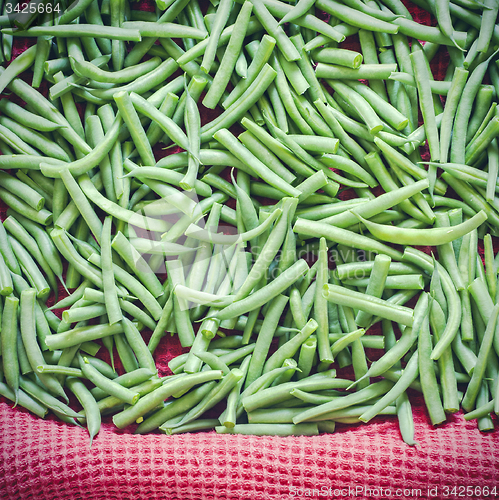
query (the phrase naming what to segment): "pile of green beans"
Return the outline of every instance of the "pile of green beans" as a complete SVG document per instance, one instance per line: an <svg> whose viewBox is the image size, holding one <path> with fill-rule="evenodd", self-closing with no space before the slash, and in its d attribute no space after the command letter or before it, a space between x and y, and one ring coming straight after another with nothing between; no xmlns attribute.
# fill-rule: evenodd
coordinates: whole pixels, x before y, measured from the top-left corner
<svg viewBox="0 0 499 500"><path fill-rule="evenodd" d="M310 435L334 432L335 424L367 422L378 415L397 415L403 441L415 445L409 389L422 393L430 423L436 426L461 409L482 431L494 429L491 413L499 414L499 261L494 238L499 236L499 118L497 108L499 92L497 0L414 0L417 5L436 16L437 26L419 25L401 1L300 0L295 4L279 0L158 0L155 12L136 11L127 0L80 0L78 6L59 15L16 17L14 28L3 24L0 87L25 103L22 107L6 98L0 99L0 199L8 208L0 226L0 394L43 418L50 410L67 424L87 426L91 441L98 434L102 418L110 415L118 429L134 424L139 434L159 429L167 434L214 429L218 433L266 435ZM185 353L169 361L170 376L159 376L154 353L168 333L177 335ZM430 63L439 50L451 58L443 81L434 81ZM17 37L34 37L36 43L9 62L11 45ZM77 409L68 406L70 393L79 401ZM212 414L222 401L226 403L220 416ZM102 360L101 349L109 352L110 365ZM49 97L37 90L45 80ZM176 154L162 152L174 146Z"/></svg>

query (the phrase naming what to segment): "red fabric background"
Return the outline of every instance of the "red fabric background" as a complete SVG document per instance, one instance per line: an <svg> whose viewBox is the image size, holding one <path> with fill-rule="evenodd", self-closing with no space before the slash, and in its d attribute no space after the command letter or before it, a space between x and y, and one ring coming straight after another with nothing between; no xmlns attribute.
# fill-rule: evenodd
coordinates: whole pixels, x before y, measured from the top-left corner
<svg viewBox="0 0 499 500"><path fill-rule="evenodd" d="M414 412L417 447L404 445L399 433L396 417L377 417L367 425L338 425L335 434L312 437L265 437L218 435L213 432L168 436L160 434L134 435L132 427L120 432L106 419L90 450L86 430L68 426L53 419L42 420L0 398L0 499L109 499L130 500L134 499L189 500L227 499L242 500L309 498L337 499L342 498L493 498L499 495L499 432L479 433L475 422L465 422L462 412L448 417L447 423L432 428L421 395L411 391L410 397ZM155 355L160 375L167 375L167 361L183 351L175 338L164 337ZM440 50L432 65L435 78L442 78L447 60L445 51ZM411 7L416 20L428 24L432 22L429 15ZM487 494L485 487L498 489L494 494ZM14 49L14 56L24 47L21 43ZM355 40L349 40L347 46L355 46Z"/></svg>

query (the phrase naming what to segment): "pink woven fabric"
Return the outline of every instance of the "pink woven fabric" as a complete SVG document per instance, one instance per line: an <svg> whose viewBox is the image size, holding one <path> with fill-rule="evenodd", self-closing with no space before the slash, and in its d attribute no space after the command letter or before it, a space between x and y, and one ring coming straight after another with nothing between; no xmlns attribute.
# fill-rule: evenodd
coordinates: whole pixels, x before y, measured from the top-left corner
<svg viewBox="0 0 499 500"><path fill-rule="evenodd" d="M132 426L124 431L117 430L107 418L90 450L87 431L61 423L50 417L44 421L0 398L0 499L113 500L259 500L303 498L337 499L344 498L367 499L414 499L495 498L499 496L499 432L479 433L475 421L465 423L462 412L448 417L447 423L435 428L431 426L421 395L411 391L410 397L414 412L417 446L412 448L404 444L400 436L396 417L376 417L367 425L338 425L335 434L312 437L265 437L218 435L213 432L168 436L160 434L134 435ZM167 361L183 351L175 339L165 337L154 356L161 376L168 374ZM435 78L443 78L446 58L440 51L432 64ZM431 23L430 16L412 7L411 11L418 22Z"/></svg>
<svg viewBox="0 0 499 500"><path fill-rule="evenodd" d="M212 432L171 436L153 434L141 436L116 431L110 424L105 424L89 450L87 431L53 421L43 421L21 410L13 410L6 403L0 403L1 440L0 447L0 495L1 499L128 500L206 500L210 499L257 500L307 498L340 499L396 498L401 499L434 498L495 498L483 493L488 488L499 487L499 459L497 455L498 434L480 434L474 422L465 423L462 413L449 418L445 425L432 430L420 397L413 395L412 400L415 410L417 448L412 448L404 444L400 437L395 417L384 418L376 417L369 425L347 426L339 424L336 434L311 437L263 437L218 435ZM473 487L473 495L466 494L466 487Z"/></svg>

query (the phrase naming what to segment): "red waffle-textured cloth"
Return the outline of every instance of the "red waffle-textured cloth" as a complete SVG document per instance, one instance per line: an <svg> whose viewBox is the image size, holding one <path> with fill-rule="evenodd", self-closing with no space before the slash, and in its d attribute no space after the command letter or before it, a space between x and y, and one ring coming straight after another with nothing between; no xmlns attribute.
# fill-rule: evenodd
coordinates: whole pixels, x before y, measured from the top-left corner
<svg viewBox="0 0 499 500"><path fill-rule="evenodd" d="M499 432L479 433L475 422L465 422L462 412L448 417L447 422L435 428L431 426L421 394L410 392L414 412L416 448L405 445L400 436L396 417L376 417L367 425L337 425L336 433L310 437L265 437L218 435L213 432L168 436L160 434L133 435L133 427L120 432L106 419L90 450L87 430L60 423L51 417L43 421L0 397L0 499L117 500L198 500L219 499L248 500L310 498L330 499L353 498L359 499L494 498L499 497ZM167 375L167 361L183 351L175 338L163 338L155 356L160 375ZM436 79L442 79L447 59L439 53L432 65ZM415 19L426 24L432 22L429 15L410 6Z"/></svg>

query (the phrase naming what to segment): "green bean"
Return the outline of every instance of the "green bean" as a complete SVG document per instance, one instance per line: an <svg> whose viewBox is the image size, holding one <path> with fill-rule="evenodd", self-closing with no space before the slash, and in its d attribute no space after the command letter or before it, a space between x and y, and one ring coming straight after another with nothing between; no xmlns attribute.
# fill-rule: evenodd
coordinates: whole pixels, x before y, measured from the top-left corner
<svg viewBox="0 0 499 500"><path fill-rule="evenodd" d="M378 183L367 171L360 167L353 161L348 158L344 158L339 155L324 154L320 157L320 161L330 167L336 168L354 176L359 179L370 187L375 187ZM343 177L333 176L326 170L324 170L327 176L334 180L338 181L344 185L351 185L354 187L366 187L364 186L354 186L352 182Z"/></svg>
<svg viewBox="0 0 499 500"><path fill-rule="evenodd" d="M66 380L66 384L73 394L77 397L85 412L87 427L90 437L90 446L92 445L93 439L99 431L101 426L101 418L99 409L95 400L90 392L86 387L82 381L74 377L68 377Z"/></svg>
<svg viewBox="0 0 499 500"><path fill-rule="evenodd" d="M210 352L199 352L194 355L197 357L204 363L214 370L221 370L224 376L229 374L230 370L227 365L227 364L222 361L220 357Z"/></svg>
<svg viewBox="0 0 499 500"><path fill-rule="evenodd" d="M186 98L185 103L184 118L189 146L188 168L184 176L180 182L180 187L188 191L193 190L195 185L200 163L198 158L200 149L200 138L199 133L201 125L199 113L196 102L190 93L187 87L185 92Z"/></svg>
<svg viewBox="0 0 499 500"><path fill-rule="evenodd" d="M138 330L132 322L126 318L122 318L123 329L127 340L138 361L139 367L146 368L151 371L156 372L155 364L151 354L147 347Z"/></svg>
<svg viewBox="0 0 499 500"><path fill-rule="evenodd" d="M30 105L32 109L42 116L63 126L59 129L59 133L79 150L86 154L90 151L90 147L83 140L71 127L68 122L61 113L38 92L23 81L17 78L10 82L8 88Z"/></svg>
<svg viewBox="0 0 499 500"><path fill-rule="evenodd" d="M297 158L280 142L274 138L264 129L245 117L242 119L241 124L286 164L296 171L299 175L311 176L314 172L310 167Z"/></svg>
<svg viewBox="0 0 499 500"><path fill-rule="evenodd" d="M15 30L11 28L3 28L1 33L9 35L28 37L50 36L67 37L81 36L79 37L106 38L120 40L141 42L140 30L106 26L106 30L96 25L86 24L73 25L43 26L32 27L26 30Z"/></svg>
<svg viewBox="0 0 499 500"><path fill-rule="evenodd" d="M399 27L399 33L422 40L429 42L451 46L458 45L462 50L466 41L466 33L454 31L453 34L453 39L445 35L438 29L433 29L429 26L425 26L416 22L402 17L399 17L392 22Z"/></svg>
<svg viewBox="0 0 499 500"><path fill-rule="evenodd" d="M230 94L222 103L222 107L226 109L238 99L254 80L265 64L268 60L275 45L275 40L266 33L262 38L262 39L255 54L254 53L252 61L248 69L248 73L246 79L241 79Z"/></svg>
<svg viewBox="0 0 499 500"><path fill-rule="evenodd" d="M253 288L260 282L285 239L288 228L288 219L294 212L297 200L289 198L284 198L282 205L282 215L264 245L254 264L244 282L237 292L235 300L238 300L248 295Z"/></svg>
<svg viewBox="0 0 499 500"><path fill-rule="evenodd" d="M484 1L484 3L486 10L482 16L481 24L478 39L478 45L477 49L479 52L486 53L488 49L493 36L495 25L493 21L497 16L498 8L497 4L488 0ZM487 15L483 15L486 13L487 11Z"/></svg>
<svg viewBox="0 0 499 500"><path fill-rule="evenodd" d="M259 389L255 389L255 392L243 393L241 401L246 411L248 412L258 408L264 407L277 404L293 398L289 391L294 388L300 388L306 390L317 390L329 388L344 388L348 385L349 381L342 379L330 378L336 374L333 369L334 373L326 374L319 374L307 377L308 378L295 382L288 382L270 387ZM288 366L281 367L283 368L276 369L261 377L261 379L266 378L266 383L271 384L274 379L279 375L290 370Z"/></svg>
<svg viewBox="0 0 499 500"><path fill-rule="evenodd" d="M14 392L16 405L19 397L19 365L17 349L17 345L18 339L17 335L18 323L17 313L19 304L19 299L12 295L8 295L4 301L4 306L2 314L2 325L1 347L3 366L3 370L5 381L9 388Z"/></svg>
<svg viewBox="0 0 499 500"><path fill-rule="evenodd" d="M366 411L359 416L359 420L366 422L370 420L389 405L395 401L401 396L413 381L417 378L420 369L418 365L418 352L415 352L411 357L405 368L401 377L385 396L384 396Z"/></svg>
<svg viewBox="0 0 499 500"><path fill-rule="evenodd" d="M168 228L164 221L144 216L130 210L128 210L107 199L99 192L91 181L88 175L84 174L78 179L82 191L90 200L109 214L132 225L145 229L155 231L166 231Z"/></svg>
<svg viewBox="0 0 499 500"><path fill-rule="evenodd" d="M384 80L390 77L391 73L397 70L396 64L362 64L356 69L349 68L322 63L319 62L316 67L316 74L317 78L322 78L338 80L348 79L349 80L369 79L376 80Z"/></svg>
<svg viewBox="0 0 499 500"><path fill-rule="evenodd" d="M34 371L38 372L38 365L44 364L45 361L37 341L36 332L35 307L36 293L34 289L28 289L21 292L20 305L20 328L22 339L30 364ZM45 374L39 372L38 376L43 385L51 392L59 396L65 397L63 388L55 377Z"/></svg>
<svg viewBox="0 0 499 500"><path fill-rule="evenodd" d="M438 360L444 351L450 344L456 335L461 321L461 306L459 296L453 285L452 280L445 268L436 262L438 269L439 275L442 281L442 286L448 302L448 306L449 316L444 331L439 340L433 349L431 359Z"/></svg>
<svg viewBox="0 0 499 500"><path fill-rule="evenodd" d="M87 172L99 164L102 160L109 152L118 137L119 129L121 122L121 115L118 114L112 127L106 134L104 141L100 145L95 148L88 154L82 158L73 162L66 164L66 168L74 175L81 175ZM56 178L56 179L60 177L61 167L52 164L40 162L40 168L43 174L48 177Z"/></svg>
<svg viewBox="0 0 499 500"><path fill-rule="evenodd" d="M202 40L206 38L207 32L191 26L180 25L168 22L164 23L141 21L125 21L121 26L123 29L136 30L144 37L165 38L192 38Z"/></svg>
<svg viewBox="0 0 499 500"><path fill-rule="evenodd" d="M51 76L60 71L67 72L71 68L70 63L68 57L60 57L62 58L48 60L44 64L44 70L47 75Z"/></svg>
<svg viewBox="0 0 499 500"><path fill-rule="evenodd" d="M469 412L464 415L464 419L467 421L485 416L489 414L493 411L495 412L494 407L495 409L495 399L478 407L474 410Z"/></svg>
<svg viewBox="0 0 499 500"><path fill-rule="evenodd" d="M491 107L493 96L495 91L492 85L483 85L478 90L476 98L476 107L469 121L469 128L466 139L468 144L474 137L479 128L481 127Z"/></svg>
<svg viewBox="0 0 499 500"><path fill-rule="evenodd" d="M494 306L490 316L484 336L479 350L477 362L472 375L471 380L468 386L462 402L463 409L468 412L473 409L478 393L485 372L486 364L486 360L492 347L494 332L496 328L497 317L499 313L499 306Z"/></svg>
<svg viewBox="0 0 499 500"><path fill-rule="evenodd" d="M259 289L249 296L235 302L229 306L216 313L214 317L221 320L228 319L240 315L264 304L271 298L275 297L291 285L298 279L305 274L308 268L306 262L300 259L294 264L275 279L267 285Z"/></svg>
<svg viewBox="0 0 499 500"><path fill-rule="evenodd" d="M383 194L372 200L357 206L352 207L350 210L346 210L342 213L322 219L322 221L337 227L345 228L355 224L356 220L355 213L366 218L370 218L375 215L398 204L407 199L414 193L420 192L428 186L428 180L422 180L415 183Z"/></svg>
<svg viewBox="0 0 499 500"><path fill-rule="evenodd" d="M273 86L270 95L282 116L278 114L279 120L287 130L287 118L285 121L285 111L298 127L303 134L312 134L313 129L308 123L299 109L301 105L298 95L293 92L288 83L288 77L284 69L293 77L293 81L296 80L296 75L291 75L298 72L298 80L296 85L299 93L304 91L308 87L308 83L303 77L299 71L299 67L285 61L285 67L281 63L282 58L272 55L272 66L277 73L275 83L275 92ZM268 122L270 120L269 116L263 115L264 120Z"/></svg>
<svg viewBox="0 0 499 500"><path fill-rule="evenodd" d="M328 218L350 210L364 203L369 200L361 198L356 198L352 200L334 201L317 207L297 208L296 215L301 218L312 220L319 220Z"/></svg>
<svg viewBox="0 0 499 500"><path fill-rule="evenodd" d="M131 101L138 111L144 114L156 122L167 135L172 140L177 144L188 151L190 150L186 135L174 121L161 113L152 105L135 92L131 92L130 97Z"/></svg>
<svg viewBox="0 0 499 500"><path fill-rule="evenodd" d="M102 267L103 289L105 300L105 307L109 324L112 325L121 321L123 317L116 288L112 260L111 233L112 216L106 216L102 225L101 240L101 251Z"/></svg>
<svg viewBox="0 0 499 500"><path fill-rule="evenodd" d="M43 270L52 289L56 292L57 286L54 277L54 269L62 283L62 264L56 250L46 232L32 222L18 214L11 215L9 210L7 213L8 217L4 222L4 226L29 252ZM25 228L30 228L32 234L37 235L37 239L33 238ZM22 226L18 221L22 221Z"/></svg>
<svg viewBox="0 0 499 500"><path fill-rule="evenodd" d="M174 394L187 390L196 385L214 380L222 379L221 371L211 370L204 372L186 375L166 383L152 392L140 398L136 404L124 410L113 417L113 421L118 428L123 428L137 420L140 417L144 415L161 403L168 397Z"/></svg>
<svg viewBox="0 0 499 500"><path fill-rule="evenodd" d="M117 334L108 340L108 349L111 353L113 343L115 345L119 358L126 372L136 371L139 367L137 359L126 338L123 334Z"/></svg>
<svg viewBox="0 0 499 500"><path fill-rule="evenodd" d="M113 396L129 404L134 405L139 399L139 394L119 384L112 380L107 378L103 375L95 368L87 362L84 358L80 356L79 359L80 368L85 377L92 381L95 385L108 394Z"/></svg>
<svg viewBox="0 0 499 500"><path fill-rule="evenodd" d="M368 87L358 82L352 81L348 81L348 85L352 87L357 92L366 99L380 117L386 120L388 124L392 126L399 131L404 129L408 123L408 119L394 107L388 104L373 91Z"/></svg>
<svg viewBox="0 0 499 500"><path fill-rule="evenodd" d="M418 346L420 379L426 406L433 426L442 423L446 419L445 414L439 394L432 358L428 356L432 349L432 345L430 335L429 320L426 318L420 331Z"/></svg>
<svg viewBox="0 0 499 500"><path fill-rule="evenodd" d="M365 333L365 329L357 329L345 335L339 339L335 341L331 347L333 356L339 355L338 354L349 345L352 344L352 350L356 349L355 348L355 344L362 346L360 339ZM363 376L367 370L367 364L362 374ZM356 371L356 379L360 378ZM363 354L363 348L360 353Z"/></svg>
<svg viewBox="0 0 499 500"><path fill-rule="evenodd" d="M2 92L9 83L21 73L30 67L34 63L36 54L36 46L32 46L15 59L15 62L11 63L8 68L2 74L0 78L0 92Z"/></svg>
<svg viewBox="0 0 499 500"><path fill-rule="evenodd" d="M391 261L390 257L382 255L377 255L375 258L371 274L367 285L366 294L372 295L381 298L381 296L385 287ZM371 319L371 316L360 310L355 319L356 324L362 327L367 327Z"/></svg>
<svg viewBox="0 0 499 500"><path fill-rule="evenodd" d="M138 95L143 94L154 88L157 85L173 74L178 67L175 61L171 57L161 63L158 67L148 73L137 78L129 83L120 87L114 87L106 89L92 89L88 92L95 98L103 100L111 100L116 92L127 92L134 93ZM171 90L165 88L165 92Z"/></svg>
<svg viewBox="0 0 499 500"><path fill-rule="evenodd" d="M481 277L478 277L468 286L468 290L473 298L476 305L485 324L489 321L491 312L493 308L494 303L490 296L485 280Z"/></svg>
<svg viewBox="0 0 499 500"><path fill-rule="evenodd" d="M157 298L164 293L163 287L156 276L150 268L147 262L124 235L120 232L118 232L113 239L110 246L118 253L132 270L145 287Z"/></svg>
<svg viewBox="0 0 499 500"><path fill-rule="evenodd" d="M73 418L79 418L81 415L51 395L40 386L32 381L28 378L20 374L19 381L22 390L43 405L54 411ZM22 394L21 390L19 394Z"/></svg>
<svg viewBox="0 0 499 500"><path fill-rule="evenodd" d="M442 389L443 403L443 407L446 413L454 413L458 411L459 407L459 401L457 389L457 381L451 349L447 349L440 358L437 365ZM432 308L430 314L430 324L437 340L438 341L445 327L446 317L440 305L436 301L432 303Z"/></svg>
<svg viewBox="0 0 499 500"><path fill-rule="evenodd" d="M254 105L276 77L276 72L266 63L262 70L252 84L246 90L240 98L230 106L218 117L209 123L201 127L201 141L203 142L212 137L215 132L225 127L230 127Z"/></svg>
<svg viewBox="0 0 499 500"><path fill-rule="evenodd" d="M11 118L16 120L23 125L28 126L33 129L42 132L49 132L60 129L62 125L53 122L43 117L28 111L22 107L6 99L2 99L0 102L0 109L2 113Z"/></svg>
<svg viewBox="0 0 499 500"><path fill-rule="evenodd" d="M390 305L383 300L372 296L366 295L335 285L327 284L324 287L322 292L326 299L337 304L347 306L353 306L358 309L374 315L378 315L384 318L409 326L413 326L413 313L411 309L401 306Z"/></svg>
<svg viewBox="0 0 499 500"><path fill-rule="evenodd" d="M96 304L87 306L79 307L73 309L69 309L63 312L63 320L69 324L94 318L102 316L106 314L106 310L105 305L101 304Z"/></svg>
<svg viewBox="0 0 499 500"><path fill-rule="evenodd" d="M173 312L176 326L182 346L191 346L194 341L195 337L192 325L190 321L189 314L184 300L182 299L175 294L173 294ZM180 285L184 285L185 279L181 261L179 260L170 260L166 262L167 268L167 272L171 280L172 286Z"/></svg>
<svg viewBox="0 0 499 500"><path fill-rule="evenodd" d="M490 58L477 66L468 79L462 93L456 113L455 122L461 124L468 123L471 113L472 105L488 66ZM455 127L451 145L450 156L451 161L455 163L464 163L465 152L466 134L467 127L466 126Z"/></svg>
<svg viewBox="0 0 499 500"><path fill-rule="evenodd" d="M370 335L360 337L362 344L365 348L383 349L385 345L384 337L380 336ZM342 338L344 334L334 333L329 333L329 340L333 343Z"/></svg>
<svg viewBox="0 0 499 500"><path fill-rule="evenodd" d="M32 208L37 211L39 211L44 207L45 199L34 190L18 179L2 171L0 174L0 182L2 183L2 187L14 195L25 201Z"/></svg>
<svg viewBox="0 0 499 500"><path fill-rule="evenodd" d="M284 180L289 183L293 182L297 177L289 171L279 160L271 150L267 147L249 131L246 131L239 135L239 139L248 150L254 155L261 159L263 163L267 165L270 169Z"/></svg>
<svg viewBox="0 0 499 500"><path fill-rule="evenodd" d="M16 177L22 182L38 193L41 197L45 199L45 203L44 206L49 210L53 212L53 207L52 194L48 192L43 190L31 177L27 175L19 169L16 173Z"/></svg>
<svg viewBox="0 0 499 500"><path fill-rule="evenodd" d="M21 138L17 136L15 132L8 128L4 125L0 125L0 139L2 140L2 144L5 144L4 150L8 153L13 151L18 153L32 155L37 155L39 154L38 150L34 148L29 144Z"/></svg>
<svg viewBox="0 0 499 500"><path fill-rule="evenodd" d="M103 398L98 401L99 410L102 415L110 413L115 413L123 409L125 405L121 400L113 396L109 396ZM132 390L137 392L141 397L150 393L161 386L164 380L157 377L132 386L131 387ZM142 417L136 420L140 421Z"/></svg>
<svg viewBox="0 0 499 500"><path fill-rule="evenodd" d="M218 434L238 434L264 436L308 436L317 435L319 431L316 423L310 423L308 424L238 424L233 427L218 426L214 428Z"/></svg>
<svg viewBox="0 0 499 500"><path fill-rule="evenodd" d="M102 275L100 271L93 266L89 266L87 261L76 251L69 238L62 229L53 229L50 235L55 245L62 256L77 269L79 273L100 288L102 287Z"/></svg>
<svg viewBox="0 0 499 500"><path fill-rule="evenodd" d="M233 3L231 0L223 0L218 5L215 18L203 57L201 68L205 73L209 73L212 65L214 61L217 49L220 43L220 38L229 18Z"/></svg>
<svg viewBox="0 0 499 500"><path fill-rule="evenodd" d="M412 410L409 398L408 399L407 393L403 393L396 399L396 411L398 419L399 427L402 437L405 443L411 446L415 446L417 443L414 439L414 422Z"/></svg>
<svg viewBox="0 0 499 500"><path fill-rule="evenodd" d="M358 217L367 227L373 236L382 240L394 243L409 245L442 245L461 237L481 225L487 218L486 213L482 210L470 219L457 226L452 226L452 229L446 228L416 229L404 229L380 225L367 220L362 217Z"/></svg>
<svg viewBox="0 0 499 500"><path fill-rule="evenodd" d="M361 95L356 93L348 85L336 80L328 80L328 82L335 91L336 92L351 105L353 106L367 126L370 133L375 134L383 129L383 125L380 119L371 106Z"/></svg>
<svg viewBox="0 0 499 500"><path fill-rule="evenodd" d="M169 420L182 414L199 403L210 391L215 383L213 380L213 382L204 383L204 384L190 391L181 397L173 401L168 402L165 407L159 410L145 419L140 424L134 432L138 434L142 434L161 426L163 424Z"/></svg>
<svg viewBox="0 0 499 500"><path fill-rule="evenodd" d="M465 153L465 161L468 163L473 164L479 157L481 153L485 150L498 134L499 126L499 119L495 116L487 125L481 133L477 137L472 140L466 148Z"/></svg>
<svg viewBox="0 0 499 500"><path fill-rule="evenodd" d="M496 181L494 181L494 177L476 168L454 163L442 163L442 168L454 177L475 185L487 188L489 184L494 188L498 187ZM491 177L492 181L488 182ZM494 199L491 196L491 201Z"/></svg>
<svg viewBox="0 0 499 500"><path fill-rule="evenodd" d="M298 218L294 226L293 230L299 234L310 236L326 237L326 239L351 247L375 252L385 254L396 260L401 260L402 256L401 252L367 237L359 235L348 230L328 225L324 223Z"/></svg>
<svg viewBox="0 0 499 500"><path fill-rule="evenodd" d="M493 102L490 106L481 123L479 127L473 136L468 143L473 140L475 139L482 133L486 126L490 121L492 119L497 108L497 103Z"/></svg>
<svg viewBox="0 0 499 500"><path fill-rule="evenodd" d="M329 48L327 47L314 51L313 56L315 61L328 64L333 64L347 67L353 69L358 69L363 61L363 57L361 53L346 49L334 48Z"/></svg>
<svg viewBox="0 0 499 500"><path fill-rule="evenodd" d="M292 357L310 336L314 332L317 327L317 323L312 319L307 322L307 323L302 329L300 333L299 333L287 342L282 345L266 362L263 369L263 373L266 373L279 366L281 366L285 359Z"/></svg>
<svg viewBox="0 0 499 500"><path fill-rule="evenodd" d="M59 333L48 336L45 340L45 342L50 350L63 349L67 347L71 347L77 344L88 341L96 340L103 337L120 333L123 331L122 326L118 324L111 326L107 324L99 324L101 325L85 326L76 328L63 333Z"/></svg>
<svg viewBox="0 0 499 500"><path fill-rule="evenodd" d="M78 182L74 178L69 170L65 169L60 171L60 175L63 182L71 197L85 221L92 232L97 242L101 242L102 224L91 205Z"/></svg>
<svg viewBox="0 0 499 500"><path fill-rule="evenodd" d="M490 224L494 226L499 226L499 218L482 196L467 183L455 178L445 171L442 176L442 178L465 202L468 205L478 212L482 210L486 213Z"/></svg>
<svg viewBox="0 0 499 500"><path fill-rule="evenodd" d="M9 241L4 225L0 223L0 252L2 255L8 268L9 268L12 273L19 275L21 274L20 268L16 258Z"/></svg>
<svg viewBox="0 0 499 500"><path fill-rule="evenodd" d="M332 23L327 23L319 19L313 15L308 13L294 20L294 24L310 30L320 32L322 36L328 40L333 40L339 43L344 40L346 36L351 32L347 29L345 29L345 25L333 27ZM276 16L280 18L284 17L294 6L275 0L265 0L265 4L273 16ZM324 42L318 45L322 45Z"/></svg>
<svg viewBox="0 0 499 500"><path fill-rule="evenodd" d="M372 363L372 364L365 376L366 378L380 375L388 370L398 362L407 352L412 346L418 337L418 333L421 328L422 323L428 312L428 298L426 294L421 294L415 309L415 320L412 328L406 329L404 330L401 338L378 360Z"/></svg>
<svg viewBox="0 0 499 500"><path fill-rule="evenodd" d="M423 169L413 163L410 159L406 157L382 140L377 137L374 140L375 144L379 147L387 159L388 159L414 177L418 179L423 179L428 178L428 173ZM436 179L434 189L437 194L445 194L446 188L445 184L439 179Z"/></svg>
<svg viewBox="0 0 499 500"><path fill-rule="evenodd" d="M451 86L451 82L446 81L442 81L430 80L430 86L432 94L444 95L448 96ZM412 74L404 72L395 72L390 75L389 80L397 81L403 83L412 87L417 87L416 82ZM429 41L428 44L432 44Z"/></svg>
<svg viewBox="0 0 499 500"><path fill-rule="evenodd" d="M143 368L140 368L132 372L126 373L113 379L114 382L128 388L141 384L147 381L153 377L154 373L147 369ZM107 396L107 392L97 387L95 387L90 391L96 400L101 400Z"/></svg>
<svg viewBox="0 0 499 500"><path fill-rule="evenodd" d="M123 173L123 161L121 147L119 143L115 143L112 147L109 153L110 171L111 169L109 185L105 184L106 193L109 193L109 198L113 201L119 200L122 196L124 190L123 181L121 177ZM115 114L111 106L109 104L99 107L97 113L99 118L100 118L104 132L107 133L112 127L115 118ZM114 194L111 190L111 187L114 187Z"/></svg>
<svg viewBox="0 0 499 500"><path fill-rule="evenodd" d="M418 90L420 107L423 117L426 135L430 151L430 154L433 161L439 161L440 155L440 149L439 138L435 115L435 110L431 100L430 75L423 51L415 50L410 56L413 67ZM433 191L433 187L430 185L430 195Z"/></svg>
<svg viewBox="0 0 499 500"><path fill-rule="evenodd" d="M50 292L50 286L29 253L15 238L9 237L11 246L20 265L23 272L31 282L37 293L37 297L43 300L47 299Z"/></svg>
<svg viewBox="0 0 499 500"><path fill-rule="evenodd" d="M47 407L33 398L29 395L20 389L17 394L13 392L9 386L2 382L0 382L0 394L4 397L18 404L24 408L30 411L41 418L45 417L47 413Z"/></svg>
<svg viewBox="0 0 499 500"><path fill-rule="evenodd" d="M185 232L186 236L192 237L197 240L208 242L215 244L237 244L251 240L257 237L268 229L274 221L280 217L282 210L277 208L264 222L252 230L243 233L238 235L229 235L217 233L213 234L208 230L204 230L193 224L188 227Z"/></svg>
<svg viewBox="0 0 499 500"><path fill-rule="evenodd" d="M103 141L105 136L101 120L98 115L90 115L85 121L87 142L88 141L94 148ZM100 164L100 172L107 198L114 202L118 201L115 195L114 180L112 166L110 162L109 155L105 155ZM112 121L114 121L114 112L113 114Z"/></svg>
<svg viewBox="0 0 499 500"><path fill-rule="evenodd" d="M171 118L173 115L177 106L179 99L174 93L168 92L162 103L160 104L159 111L168 117ZM156 122L151 122L146 134L151 145L154 146L158 142L159 142L163 134L162 130Z"/></svg>
<svg viewBox="0 0 499 500"><path fill-rule="evenodd" d="M130 292L134 293L149 311L155 320L158 320L161 314L161 308L151 293L135 278L119 266L113 263L112 269L113 269L115 279L123 284ZM88 259L89 262L101 268L102 268L102 261L100 256L94 253Z"/></svg>
<svg viewBox="0 0 499 500"><path fill-rule="evenodd" d="M340 398L336 398L332 402L322 404L312 409L306 410L300 413L293 418L293 422L296 424L316 418L329 412L342 409L368 400L379 395L383 394L392 387L392 382L385 380L384 381L375 383L366 388L354 393Z"/></svg>
<svg viewBox="0 0 499 500"><path fill-rule="evenodd" d="M13 290L13 285L12 280L9 269L6 264L2 254L0 252L0 295L5 296L12 294Z"/></svg>
<svg viewBox="0 0 499 500"><path fill-rule="evenodd" d="M123 91L112 94L120 113L129 131L133 141L136 146L142 161L145 165L152 166L155 162L155 161L151 146L147 140L146 134L143 128L129 93Z"/></svg>
<svg viewBox="0 0 499 500"><path fill-rule="evenodd" d="M355 26L376 32L397 33L399 27L372 16L372 10L365 6L364 7L365 10L369 9L369 13L359 11L357 5L355 9L347 5L338 3L333 0L318 0L315 5L321 9L341 20Z"/></svg>
<svg viewBox="0 0 499 500"><path fill-rule="evenodd" d="M203 101L203 105L209 108L214 108L221 98L226 86L229 81L231 73L235 66L237 57L240 52L249 22L253 6L251 2L245 2L234 24L234 28L227 46L219 68L216 73L212 83ZM210 68L201 67L206 70L208 74Z"/></svg>
<svg viewBox="0 0 499 500"><path fill-rule="evenodd" d="M289 299L285 296L281 295L277 295L272 301L259 334L253 354L249 365L244 388L248 388L250 384L259 378L262 374L264 367L264 361L267 356L274 333L281 315Z"/></svg>

